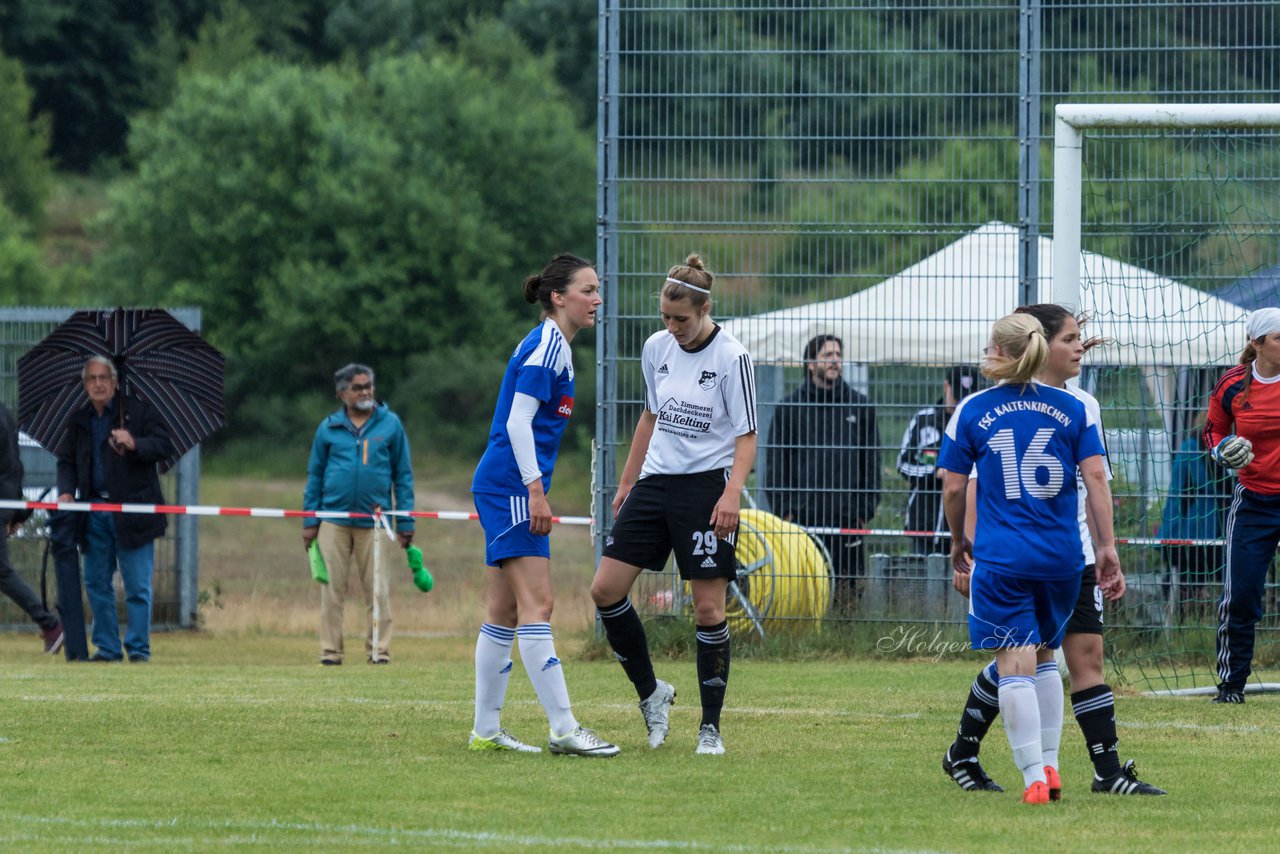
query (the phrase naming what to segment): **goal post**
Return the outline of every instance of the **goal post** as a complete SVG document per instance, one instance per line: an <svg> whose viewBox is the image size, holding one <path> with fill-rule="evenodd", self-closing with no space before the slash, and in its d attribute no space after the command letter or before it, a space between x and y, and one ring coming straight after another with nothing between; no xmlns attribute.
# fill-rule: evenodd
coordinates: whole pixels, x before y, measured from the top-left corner
<svg viewBox="0 0 1280 854"><path fill-rule="evenodd" d="M1080 273L1082 182L1082 155L1084 132L1090 128L1209 129L1243 128L1280 129L1280 104L1060 104L1055 109L1053 222L1054 250L1050 291L1044 301L1067 305L1079 305Z"/></svg>
<svg viewBox="0 0 1280 854"><path fill-rule="evenodd" d="M1223 557L1201 558L1194 572L1168 555L1184 540L1162 538L1192 536L1195 544L1222 550L1221 532L1176 535L1165 532L1168 504L1205 498L1204 494L1189 496L1169 469L1201 451L1193 438L1213 381L1239 357L1246 307L1226 301L1224 288L1257 278L1280 290L1280 104L1072 104L1056 106L1053 157L1053 236L1050 274L1037 282L1037 300L1079 308L1105 284L1118 291L1130 319L1110 328L1137 336L1157 325L1163 334L1145 339L1143 360L1126 365L1107 361L1106 348L1088 360L1103 407L1108 435L1142 438L1121 466L1124 449L1109 445L1117 475L1117 529L1130 588L1108 641L1111 665L1153 693L1200 694L1214 691L1215 595L1222 590ZM1280 586L1268 582L1249 691L1280 691Z"/></svg>

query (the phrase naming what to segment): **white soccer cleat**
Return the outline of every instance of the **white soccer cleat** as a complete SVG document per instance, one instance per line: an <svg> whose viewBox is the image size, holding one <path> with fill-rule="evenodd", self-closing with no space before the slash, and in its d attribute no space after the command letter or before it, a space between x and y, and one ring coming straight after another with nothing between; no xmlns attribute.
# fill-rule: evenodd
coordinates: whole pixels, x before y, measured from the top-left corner
<svg viewBox="0 0 1280 854"><path fill-rule="evenodd" d="M669 711L675 700L676 692L672 685L661 680L657 680L657 686L653 693L639 704L648 732L648 744L651 749L655 749L662 745L669 731Z"/></svg>
<svg viewBox="0 0 1280 854"><path fill-rule="evenodd" d="M511 751L525 753L538 753L542 752L540 747L522 742L513 736L506 729L501 729L494 735L486 738L478 736L473 730L468 743L468 749L474 751L486 751L490 750L503 751Z"/></svg>
<svg viewBox="0 0 1280 854"><path fill-rule="evenodd" d="M697 746L695 751L696 755L723 755L725 751L723 740L716 727L710 723L701 726L698 736Z"/></svg>
<svg viewBox="0 0 1280 854"><path fill-rule="evenodd" d="M571 755L595 757L611 757L616 755L621 751L618 747L599 738L592 730L579 726L575 731L563 736L550 735L549 748L551 755Z"/></svg>

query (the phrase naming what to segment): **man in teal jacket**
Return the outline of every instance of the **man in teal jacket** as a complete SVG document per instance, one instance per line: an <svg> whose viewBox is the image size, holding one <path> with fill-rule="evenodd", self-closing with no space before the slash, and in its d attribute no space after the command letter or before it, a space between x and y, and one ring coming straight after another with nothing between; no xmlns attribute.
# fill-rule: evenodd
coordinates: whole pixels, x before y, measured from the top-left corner
<svg viewBox="0 0 1280 854"><path fill-rule="evenodd" d="M371 514L375 509L409 511L415 507L409 444L400 420L386 405L377 403L374 390L375 372L367 366L352 363L338 370L334 376L336 395L344 406L323 420L316 431L310 455L303 505L307 511L340 511ZM390 661L391 614L385 568L374 591L373 537L381 535L370 518L319 520L310 517L304 521L303 544L308 549L315 540L326 565L329 581L321 593L321 664L340 665L343 660L343 609L348 582L353 570L361 585L367 606L366 656L370 663L386 664ZM396 515L394 524L401 548L408 548L414 536L414 519ZM374 642L374 604L378 610L376 648Z"/></svg>

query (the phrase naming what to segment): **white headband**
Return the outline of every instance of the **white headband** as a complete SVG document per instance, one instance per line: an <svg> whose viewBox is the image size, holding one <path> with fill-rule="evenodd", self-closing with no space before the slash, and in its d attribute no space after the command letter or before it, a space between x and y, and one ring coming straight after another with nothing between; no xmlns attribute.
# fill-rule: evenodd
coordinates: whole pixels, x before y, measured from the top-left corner
<svg viewBox="0 0 1280 854"><path fill-rule="evenodd" d="M1250 340L1256 340L1265 336L1280 331L1280 308L1264 308L1255 311L1250 314L1247 325L1247 335Z"/></svg>
<svg viewBox="0 0 1280 854"><path fill-rule="evenodd" d="M709 295L712 292L708 289L697 286L678 279L667 277L666 280L667 283L673 283L701 293Z"/></svg>

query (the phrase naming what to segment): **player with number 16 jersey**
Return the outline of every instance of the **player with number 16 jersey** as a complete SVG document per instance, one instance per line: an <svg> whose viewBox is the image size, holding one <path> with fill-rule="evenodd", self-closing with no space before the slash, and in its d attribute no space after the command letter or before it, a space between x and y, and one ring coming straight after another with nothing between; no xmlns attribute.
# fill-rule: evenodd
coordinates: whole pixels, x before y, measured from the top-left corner
<svg viewBox="0 0 1280 854"><path fill-rule="evenodd" d="M1084 567L1078 512L1077 465L1083 458L1105 455L1093 418L1082 401L1068 392L1039 383L1028 384L1002 384L973 394L960 402L945 432L937 467L966 474L976 464L978 483L978 525L973 546L975 567L1013 577L1035 579L1078 578Z"/></svg>

